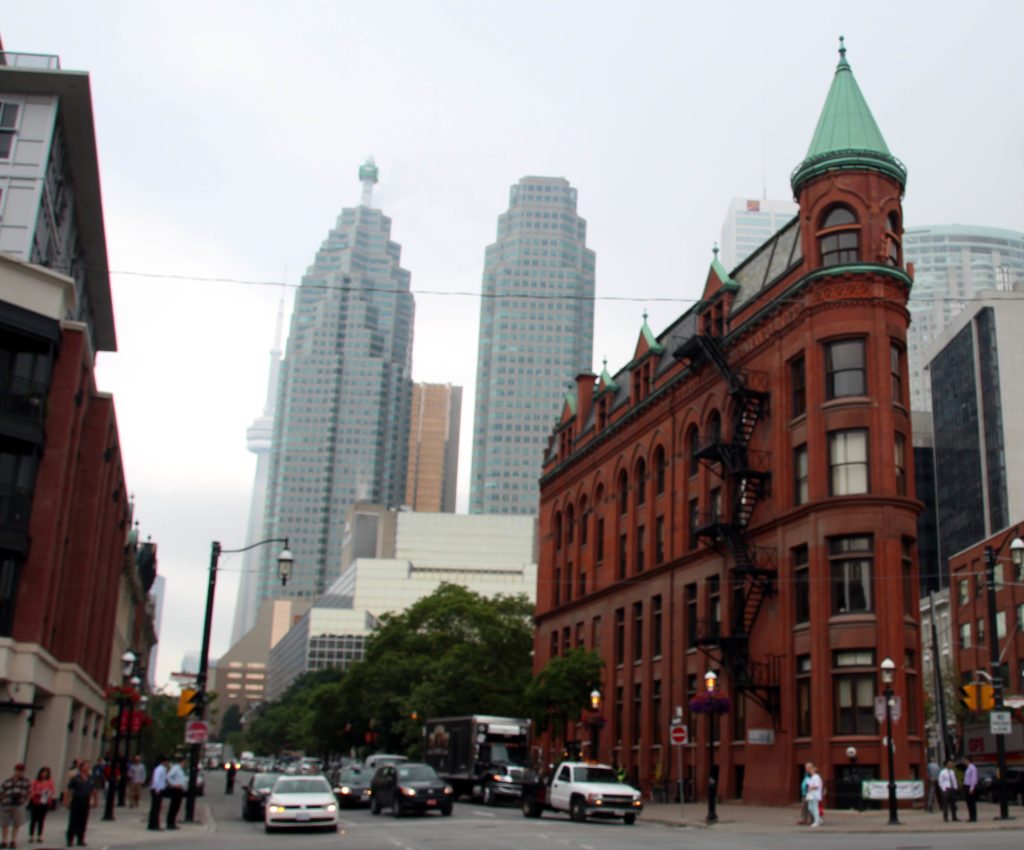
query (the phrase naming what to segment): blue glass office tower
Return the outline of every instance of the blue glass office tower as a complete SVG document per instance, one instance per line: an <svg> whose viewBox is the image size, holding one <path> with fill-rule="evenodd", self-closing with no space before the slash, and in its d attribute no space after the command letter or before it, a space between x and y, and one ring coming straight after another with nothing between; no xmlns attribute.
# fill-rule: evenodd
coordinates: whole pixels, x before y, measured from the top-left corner
<svg viewBox="0 0 1024 850"><path fill-rule="evenodd" d="M372 189L378 174L371 158L360 170L363 192L361 205L343 210L301 282L296 297L278 391L267 490L264 537L288 537L295 561L293 575L284 589L277 578L276 546L262 547L257 602L276 595L318 597L339 574L347 508L357 500L400 506L405 492L412 386L411 371L414 308L409 272L400 267L400 245L390 240L391 221L372 205Z"/></svg>
<svg viewBox="0 0 1024 850"><path fill-rule="evenodd" d="M499 217L496 242L486 248L481 305L470 497L470 513L533 514L537 513L542 456L568 388L578 374L591 369L595 286L595 253L586 247L586 221L576 214L577 191L563 178L525 177L510 189L510 209Z"/></svg>

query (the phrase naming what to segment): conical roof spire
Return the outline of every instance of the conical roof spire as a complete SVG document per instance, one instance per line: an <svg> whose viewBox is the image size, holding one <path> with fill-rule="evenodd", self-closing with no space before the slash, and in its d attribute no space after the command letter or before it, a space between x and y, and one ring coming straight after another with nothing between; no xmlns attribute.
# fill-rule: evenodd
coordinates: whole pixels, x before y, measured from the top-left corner
<svg viewBox="0 0 1024 850"><path fill-rule="evenodd" d="M844 38L840 35L839 60L832 83L804 161L794 171L791 182L794 193L811 178L830 170L867 169L880 171L894 178L904 187L906 182L906 170L902 163L892 155L857 83L847 59Z"/></svg>

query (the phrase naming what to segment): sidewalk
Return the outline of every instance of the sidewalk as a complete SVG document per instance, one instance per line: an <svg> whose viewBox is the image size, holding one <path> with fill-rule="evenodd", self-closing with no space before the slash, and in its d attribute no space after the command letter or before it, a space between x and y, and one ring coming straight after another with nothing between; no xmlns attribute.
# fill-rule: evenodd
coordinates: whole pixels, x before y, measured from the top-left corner
<svg viewBox="0 0 1024 850"><path fill-rule="evenodd" d="M91 811L86 832L87 847L99 850L135 844L149 844L156 845L169 841L195 840L201 835L214 831L216 826L209 809L204 802L196 800L196 823L185 823L180 817L178 821L180 829L176 831L148 831L147 826L149 808L148 804L136 809L121 807L115 808L115 821L103 821L103 804ZM40 844L28 844L28 820L19 831L17 848L39 848L43 850L54 850L65 847L68 812L63 808L50 813L46 819L44 841Z"/></svg>
<svg viewBox="0 0 1024 850"><path fill-rule="evenodd" d="M825 809L821 826L817 831L850 833L913 832L969 832L1003 830L1024 830L1024 807L1009 806L1010 820L998 821L999 807L993 803L978 802L978 822L968 823L966 806L961 800L958 804L958 822L944 822L940 809L930 814L922 808L899 808L898 813L899 826L889 825L888 807L883 801L882 808L864 811ZM731 801L717 804L718 822L712 825L706 822L707 802L698 800L681 806L677 803L646 803L640 819L688 828L712 829L735 833L783 833L804 831L810 827L799 825L800 804L779 807L750 805Z"/></svg>

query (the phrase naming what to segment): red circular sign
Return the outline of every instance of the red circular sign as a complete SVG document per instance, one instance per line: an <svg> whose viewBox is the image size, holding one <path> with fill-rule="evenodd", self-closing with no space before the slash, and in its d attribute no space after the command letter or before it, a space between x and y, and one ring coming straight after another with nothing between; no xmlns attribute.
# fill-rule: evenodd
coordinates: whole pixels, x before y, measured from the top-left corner
<svg viewBox="0 0 1024 850"><path fill-rule="evenodd" d="M688 742L688 731L686 725L672 725L670 728L670 740L672 744L680 745Z"/></svg>

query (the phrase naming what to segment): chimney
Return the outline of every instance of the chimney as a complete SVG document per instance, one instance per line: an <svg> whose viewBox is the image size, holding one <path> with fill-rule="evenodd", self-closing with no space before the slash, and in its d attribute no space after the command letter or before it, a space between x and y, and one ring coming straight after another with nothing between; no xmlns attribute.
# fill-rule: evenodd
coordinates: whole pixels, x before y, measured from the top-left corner
<svg viewBox="0 0 1024 850"><path fill-rule="evenodd" d="M583 426L590 414L592 407L593 396L596 380L596 375L588 371L576 376L577 393L576 428L576 434L581 433Z"/></svg>

